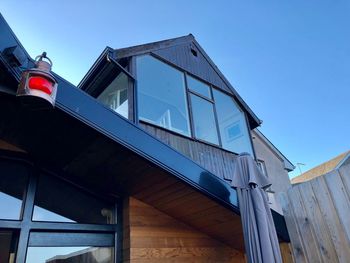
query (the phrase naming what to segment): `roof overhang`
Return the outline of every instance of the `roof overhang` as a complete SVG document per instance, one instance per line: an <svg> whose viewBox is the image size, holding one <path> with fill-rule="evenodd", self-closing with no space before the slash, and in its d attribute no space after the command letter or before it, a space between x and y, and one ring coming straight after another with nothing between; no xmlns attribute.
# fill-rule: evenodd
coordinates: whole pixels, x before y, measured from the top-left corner
<svg viewBox="0 0 350 263"><path fill-rule="evenodd" d="M58 89L54 110L33 111L21 105L14 94L16 90L21 69L12 67L1 52L0 66L6 76L1 82L4 87L0 92L0 138L26 151L34 161L42 167L60 174L68 179L112 196L135 195L140 194L143 190L153 188L157 192L157 185L161 187L161 182L167 182L171 185L178 183L187 187L195 194L200 194L227 211L231 211L233 216L239 214L236 191L224 181L170 147L155 138L131 122L101 104L91 96L57 75ZM33 67L33 62L5 22L0 16L0 51L11 46L19 46L27 57L27 67ZM276 229L282 239L287 240L285 225L277 223ZM273 213L276 222L285 221L278 213Z"/></svg>
<svg viewBox="0 0 350 263"><path fill-rule="evenodd" d="M289 172L293 171L295 168L295 167L291 161L281 153L277 147L263 134L262 134L260 130L256 129L255 128L252 132L262 140L267 146L268 147L283 161L284 165L284 169Z"/></svg>

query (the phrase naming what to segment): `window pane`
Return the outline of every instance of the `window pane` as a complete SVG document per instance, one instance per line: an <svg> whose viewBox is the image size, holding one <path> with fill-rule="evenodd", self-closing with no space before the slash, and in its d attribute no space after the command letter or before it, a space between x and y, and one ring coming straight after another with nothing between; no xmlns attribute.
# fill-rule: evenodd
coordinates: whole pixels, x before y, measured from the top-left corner
<svg viewBox="0 0 350 263"><path fill-rule="evenodd" d="M101 262L106 263L113 262L114 258L114 242L115 236L113 233L107 234L85 233L74 233L68 232L64 233L54 232L30 232L29 245L26 260L27 263L44 263L48 262L57 263L76 263L74 262L81 263L97 263Z"/></svg>
<svg viewBox="0 0 350 263"><path fill-rule="evenodd" d="M138 110L140 119L188 136L190 135L188 112L186 98L186 93L184 81L184 74L180 71L148 55L146 56L138 57L137 61L138 97Z"/></svg>
<svg viewBox="0 0 350 263"><path fill-rule="evenodd" d="M52 176L46 175L48 176L42 175L39 179L35 200L33 216L34 221L72 222L81 223L112 224L114 223L114 211L113 204L99 199L71 185Z"/></svg>
<svg viewBox="0 0 350 263"><path fill-rule="evenodd" d="M128 118L128 93L129 79L128 77L125 73L121 72L118 75L97 98L97 100L104 104L113 110L126 118Z"/></svg>
<svg viewBox="0 0 350 263"><path fill-rule="evenodd" d="M28 179L28 171L26 167L20 165L20 163L2 160L0 162L0 219L20 220L21 216L22 201L25 189L27 185Z"/></svg>
<svg viewBox="0 0 350 263"><path fill-rule="evenodd" d="M191 94L191 98L193 118L195 133L196 138L201 139L214 144L219 144L218 140L218 136L216 128L215 119L214 115L213 104L195 95Z"/></svg>
<svg viewBox="0 0 350 263"><path fill-rule="evenodd" d="M223 148L236 153L247 152L253 155L253 152L244 113L241 111L232 98L217 90L213 89L213 91L217 113L220 132Z"/></svg>
<svg viewBox="0 0 350 263"><path fill-rule="evenodd" d="M210 99L211 99L210 88L210 86L188 75L187 76L187 81L188 87L189 89L198 93Z"/></svg>
<svg viewBox="0 0 350 263"><path fill-rule="evenodd" d="M29 247L27 252L26 263L89 263L113 263L113 247Z"/></svg>

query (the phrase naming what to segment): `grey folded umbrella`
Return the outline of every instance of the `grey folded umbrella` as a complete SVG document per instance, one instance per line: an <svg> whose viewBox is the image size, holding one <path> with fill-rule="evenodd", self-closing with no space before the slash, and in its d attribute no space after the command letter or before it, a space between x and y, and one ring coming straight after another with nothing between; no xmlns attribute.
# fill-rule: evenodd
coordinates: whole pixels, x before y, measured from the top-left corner
<svg viewBox="0 0 350 263"><path fill-rule="evenodd" d="M267 195L264 189L265 189L271 185L267 177L261 173L254 160L248 153L242 153L237 159L231 184L237 191L243 229L246 252L249 262L254 263L267 263L282 262L279 244L272 216L270 208L268 204Z"/></svg>

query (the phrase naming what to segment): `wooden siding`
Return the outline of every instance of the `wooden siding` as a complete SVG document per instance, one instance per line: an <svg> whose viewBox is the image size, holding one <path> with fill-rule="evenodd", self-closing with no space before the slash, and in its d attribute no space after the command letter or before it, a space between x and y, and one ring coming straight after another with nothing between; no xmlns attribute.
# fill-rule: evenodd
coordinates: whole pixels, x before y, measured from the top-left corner
<svg viewBox="0 0 350 263"><path fill-rule="evenodd" d="M123 254L124 262L131 263L155 263L160 262L165 263L170 262L174 263L199 262L245 262L243 253L230 247L183 223L140 201L134 198L128 198L124 203L124 215L123 217L124 233Z"/></svg>
<svg viewBox="0 0 350 263"><path fill-rule="evenodd" d="M295 262L293 258L292 251L291 253L292 249L291 245L292 244L283 242L278 245L280 245L280 249L282 257L282 259L283 263L291 263Z"/></svg>
<svg viewBox="0 0 350 263"><path fill-rule="evenodd" d="M237 155L207 144L184 137L146 123L140 123L140 126L149 133L168 145L172 147L189 158L220 178L225 180L230 181L232 178L234 167L234 162L237 157Z"/></svg>
<svg viewBox="0 0 350 263"><path fill-rule="evenodd" d="M157 209L182 222L184 222L188 225L199 230L204 233L236 249L243 251L244 249L243 234L240 216L239 216L232 211L218 204L211 199L183 183L177 182L172 178L162 179L159 177L158 182L154 181L148 186L132 195L143 202L151 205Z"/></svg>
<svg viewBox="0 0 350 263"><path fill-rule="evenodd" d="M350 256L350 165L349 165L306 182L295 185L291 188L283 199L282 205L291 240L295 262L349 262Z"/></svg>

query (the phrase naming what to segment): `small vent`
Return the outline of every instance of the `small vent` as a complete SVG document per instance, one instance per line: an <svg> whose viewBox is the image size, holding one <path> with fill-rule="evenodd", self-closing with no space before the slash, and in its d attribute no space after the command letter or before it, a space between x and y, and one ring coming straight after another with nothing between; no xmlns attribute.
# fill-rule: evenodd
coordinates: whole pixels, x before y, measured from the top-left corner
<svg viewBox="0 0 350 263"><path fill-rule="evenodd" d="M190 50L191 50L192 55L196 57L198 56L197 52L194 47L191 46Z"/></svg>

